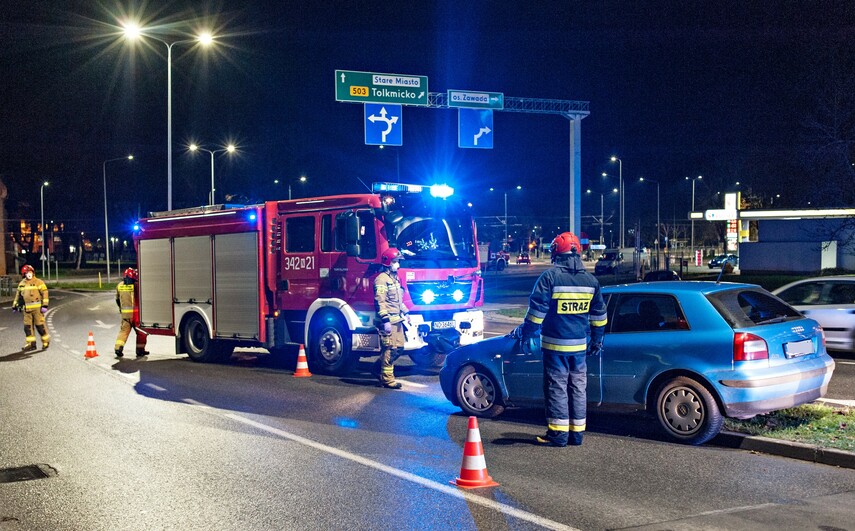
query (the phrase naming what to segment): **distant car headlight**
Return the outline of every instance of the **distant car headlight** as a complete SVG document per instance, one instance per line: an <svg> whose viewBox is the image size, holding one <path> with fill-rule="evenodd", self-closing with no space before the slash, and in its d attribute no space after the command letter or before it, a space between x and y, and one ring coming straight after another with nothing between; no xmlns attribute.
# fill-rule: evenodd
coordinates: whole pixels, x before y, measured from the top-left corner
<svg viewBox="0 0 855 531"><path fill-rule="evenodd" d="M421 297L422 301L426 304L431 304L436 298L436 297L435 293L431 290L426 290L422 293Z"/></svg>
<svg viewBox="0 0 855 531"><path fill-rule="evenodd" d="M464 293L460 290L458 289L453 292L452 297L455 302L460 302L464 297Z"/></svg>

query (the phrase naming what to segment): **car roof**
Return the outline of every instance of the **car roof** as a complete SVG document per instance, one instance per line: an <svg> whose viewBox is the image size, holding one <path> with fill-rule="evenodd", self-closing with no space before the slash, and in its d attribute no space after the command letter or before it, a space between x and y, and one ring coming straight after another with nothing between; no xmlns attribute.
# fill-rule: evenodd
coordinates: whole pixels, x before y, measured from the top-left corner
<svg viewBox="0 0 855 531"><path fill-rule="evenodd" d="M752 284L724 282L704 281L662 281L658 282L645 282L633 284L625 284L602 287L603 293L641 292L660 293L664 291L669 292L678 293L699 292L705 294L736 289L757 289L759 286Z"/></svg>
<svg viewBox="0 0 855 531"><path fill-rule="evenodd" d="M814 277L798 280L782 286L774 290L773 293L778 293L784 290L797 285L806 283L834 281L841 282L855 282L855 275L838 275L836 276L826 276Z"/></svg>

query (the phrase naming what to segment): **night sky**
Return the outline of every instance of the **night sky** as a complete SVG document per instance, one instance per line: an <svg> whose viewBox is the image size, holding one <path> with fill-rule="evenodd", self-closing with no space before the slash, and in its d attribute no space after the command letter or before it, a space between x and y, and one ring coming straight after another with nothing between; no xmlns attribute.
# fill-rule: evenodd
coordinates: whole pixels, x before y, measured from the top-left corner
<svg viewBox="0 0 855 531"><path fill-rule="evenodd" d="M289 181L295 196L356 192L372 181L397 179L417 183L446 182L472 200L477 216L503 216L502 192L509 191L509 214L565 228L568 215L569 121L557 116L495 112L493 150L458 149L455 110L404 107L403 147L384 149L364 145L362 105L335 102L334 69L428 75L430 92L463 89L502 92L506 96L590 101L590 116L582 121L582 183L584 216L599 214L599 194L617 185L617 179L604 179L600 173L618 174L612 153L623 159L627 224L656 220L656 186L637 183L639 175L661 182L663 217L685 218L691 204L691 185L684 177L705 176L696 186L697 208L722 208L717 192L734 191L736 181L762 198L781 194L774 205L804 207L814 192L799 156L806 140L803 122L826 83L832 53L855 43L855 2L371 2L331 2L325 7L297 2L212 2L4 1L0 21L2 89L0 93L0 175L9 189L11 215L39 218L39 185L46 178L45 209L49 216L89 231L103 226L102 162L133 152L135 161L107 164L111 227L166 206L166 46L151 40L131 46L121 38L119 21L132 18L158 26L155 34L168 42L191 37L196 28L211 28L219 43L210 51L179 43L173 49L173 207L205 204L210 187L210 155L186 152L190 140L214 150L233 140L240 154L216 157L217 194L234 193L256 200L286 198ZM606 195L606 213L616 210L617 200Z"/></svg>

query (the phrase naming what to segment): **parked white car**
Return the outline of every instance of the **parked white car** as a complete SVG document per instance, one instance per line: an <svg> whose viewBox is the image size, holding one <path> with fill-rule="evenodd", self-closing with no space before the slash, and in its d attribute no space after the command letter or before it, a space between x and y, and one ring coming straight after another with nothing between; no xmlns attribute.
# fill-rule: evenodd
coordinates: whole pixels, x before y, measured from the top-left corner
<svg viewBox="0 0 855 531"><path fill-rule="evenodd" d="M819 322L825 332L827 350L855 351L855 276L831 276L806 279L788 284L772 292L807 316Z"/></svg>

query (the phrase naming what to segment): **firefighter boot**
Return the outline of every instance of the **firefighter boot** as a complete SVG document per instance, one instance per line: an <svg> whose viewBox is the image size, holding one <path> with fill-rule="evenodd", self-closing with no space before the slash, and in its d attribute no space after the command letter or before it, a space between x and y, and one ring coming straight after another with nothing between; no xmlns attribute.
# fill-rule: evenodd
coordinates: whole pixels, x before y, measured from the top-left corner
<svg viewBox="0 0 855 531"><path fill-rule="evenodd" d="M46 338L48 339L43 339L42 344L42 349L45 350L49 348L50 340L50 338Z"/></svg>
<svg viewBox="0 0 855 531"><path fill-rule="evenodd" d="M37 347L35 341L31 342L27 342L22 348L21 351L23 352L27 352L37 350Z"/></svg>
<svg viewBox="0 0 855 531"><path fill-rule="evenodd" d="M115 356L118 358L122 358L123 356L123 348L124 347L120 346L116 348L115 349Z"/></svg>
<svg viewBox="0 0 855 531"><path fill-rule="evenodd" d="M145 349L137 349L136 352L136 357L139 358L149 355L149 351L143 350Z"/></svg>

